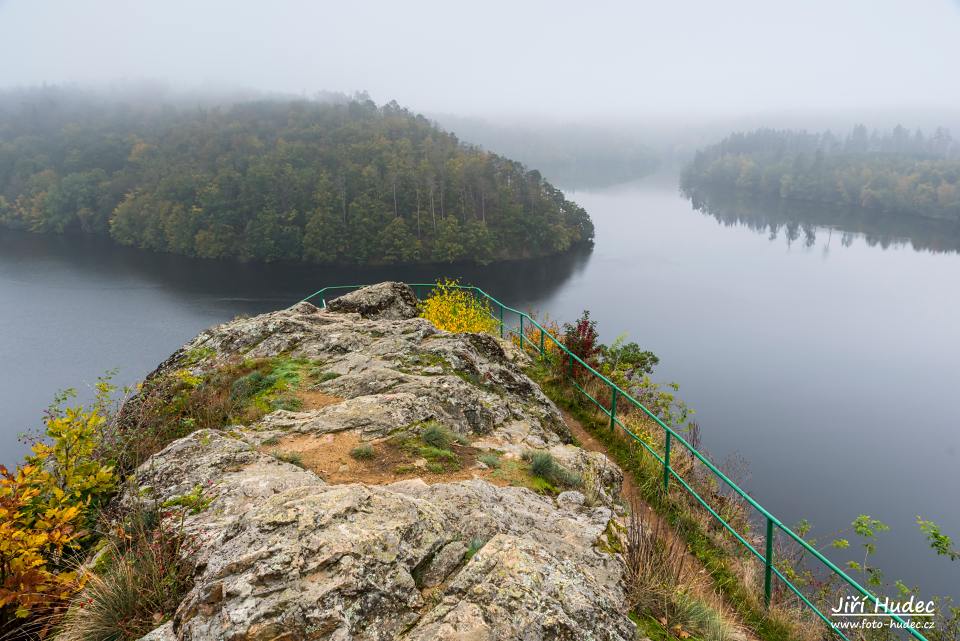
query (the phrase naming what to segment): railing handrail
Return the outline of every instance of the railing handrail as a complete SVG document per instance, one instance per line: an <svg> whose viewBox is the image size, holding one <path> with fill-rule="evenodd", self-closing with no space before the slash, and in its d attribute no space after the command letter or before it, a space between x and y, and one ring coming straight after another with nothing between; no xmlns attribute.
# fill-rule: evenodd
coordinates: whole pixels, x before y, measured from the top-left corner
<svg viewBox="0 0 960 641"><path fill-rule="evenodd" d="M664 466L664 484L671 475L755 556L765 563L767 570L765 585L765 597L768 604L770 599L770 575L774 574L800 599L818 615L833 631L847 641L847 636L794 586L774 565L772 559L772 527L779 529L877 607L883 608L883 613L902 625L909 634L920 641L928 640L865 588L761 505L727 476L677 432L639 401L576 355L526 312L507 306L478 287L456 284L455 288L473 291L500 308L500 318L490 315L500 323L501 337L504 333L503 312L508 311L520 317L522 330L523 318L536 327L542 337L548 337L568 358L571 364L575 362L602 382L609 386L614 397L624 397L664 430L666 437L666 456L662 457L640 438L629 430L615 415L615 411L608 410L574 382L575 386L611 417L611 424L615 424L636 440ZM767 520L768 526L766 546L766 554L762 555L712 508L706 502L669 464L670 442L674 438L688 451ZM330 290L360 289L365 285L336 285L322 288L299 302L306 302L321 295L322 308L327 306L322 294ZM438 283L404 283L411 288L436 287ZM521 348L525 347L521 337Z"/></svg>

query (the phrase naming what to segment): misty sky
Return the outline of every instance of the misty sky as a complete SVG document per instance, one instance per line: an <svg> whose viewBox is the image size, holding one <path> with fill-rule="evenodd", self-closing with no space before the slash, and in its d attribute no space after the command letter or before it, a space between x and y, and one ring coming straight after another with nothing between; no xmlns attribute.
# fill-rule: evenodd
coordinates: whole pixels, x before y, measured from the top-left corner
<svg viewBox="0 0 960 641"><path fill-rule="evenodd" d="M960 4L955 0L759 0L631 2L436 1L336 2L293 0L0 0L0 86L15 86L70 82L101 85L126 80L157 79L183 88L245 88L310 94L322 90L367 90L378 103L391 99L419 110L474 115L546 115L572 117L689 114L733 115L785 109L923 108L950 109L960 105L956 63L960 58Z"/></svg>

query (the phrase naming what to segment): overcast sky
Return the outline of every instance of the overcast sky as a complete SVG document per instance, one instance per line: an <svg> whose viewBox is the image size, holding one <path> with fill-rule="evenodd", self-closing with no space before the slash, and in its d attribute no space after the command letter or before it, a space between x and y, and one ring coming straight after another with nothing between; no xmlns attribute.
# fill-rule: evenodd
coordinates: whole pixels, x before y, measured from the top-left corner
<svg viewBox="0 0 960 641"><path fill-rule="evenodd" d="M706 0L534 2L526 0L440 1L326 2L299 0L0 0L0 87L58 83L104 84L126 79L153 79L187 87L242 87L298 93L367 90L379 103L392 99L418 110L476 115L548 115L561 118L679 114L735 115L777 110L960 108L960 4L955 0Z"/></svg>

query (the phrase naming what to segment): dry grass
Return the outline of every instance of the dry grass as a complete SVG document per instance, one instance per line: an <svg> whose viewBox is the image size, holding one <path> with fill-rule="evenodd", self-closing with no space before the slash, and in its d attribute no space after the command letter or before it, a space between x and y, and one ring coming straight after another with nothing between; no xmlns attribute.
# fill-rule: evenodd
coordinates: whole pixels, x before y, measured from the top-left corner
<svg viewBox="0 0 960 641"><path fill-rule="evenodd" d="M632 611L651 616L678 638L687 638L694 634L707 641L718 641L740 638L737 628L724 613L721 600L709 590L709 582L687 549L683 539L637 501L632 501L624 541L624 559L627 567L628 605Z"/></svg>
<svg viewBox="0 0 960 641"><path fill-rule="evenodd" d="M193 566L189 559L193 552L182 530L182 522L175 517L164 519L157 510L138 505L121 518L120 524L110 526L106 542L93 568L84 569L87 580L86 586L72 601L70 608L56 632L56 641L127 641L139 638L168 619L192 585Z"/></svg>

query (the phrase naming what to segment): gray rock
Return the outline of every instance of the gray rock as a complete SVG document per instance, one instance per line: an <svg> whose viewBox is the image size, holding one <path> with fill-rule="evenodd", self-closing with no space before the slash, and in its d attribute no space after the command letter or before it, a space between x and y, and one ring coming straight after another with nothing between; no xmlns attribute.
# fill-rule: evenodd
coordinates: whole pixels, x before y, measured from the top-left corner
<svg viewBox="0 0 960 641"><path fill-rule="evenodd" d="M584 506L585 502L585 497L581 492L575 491L565 491L557 496L556 501L559 506L565 509L574 510Z"/></svg>
<svg viewBox="0 0 960 641"><path fill-rule="evenodd" d="M429 562L420 582L421 587L428 588L438 586L460 566L463 562L468 549L462 541L456 540L445 545Z"/></svg>
<svg viewBox="0 0 960 641"><path fill-rule="evenodd" d="M539 639L555 641L632 641L637 633L634 624L624 616L621 607L611 600L605 586L582 574L574 564L562 555L528 538L499 534L486 544L457 575L443 593L442 601L423 616L404 639L411 641L457 641L465 639L483 641Z"/></svg>
<svg viewBox="0 0 960 641"><path fill-rule="evenodd" d="M418 302L414 293L407 285L397 282L385 282L379 284L363 288L336 298L327 302L327 309L334 312L345 313L358 313L362 317L367 319L382 320L386 319L395 320L415 318L418 314Z"/></svg>
<svg viewBox="0 0 960 641"><path fill-rule="evenodd" d="M387 282L332 301L324 311L308 303L252 318L234 320L203 332L150 375L156 379L186 367L199 377L238 359L289 355L312 360L336 377L326 377L316 388L338 401L313 411L274 411L253 425L198 431L167 446L136 470L137 495L166 506L194 544L195 583L170 623L149 641L212 640L320 639L362 641L446 639L532 640L563 639L632 640L633 626L626 616L622 558L597 543L607 536L622 474L606 457L567 445L571 438L558 410L521 369L529 359L507 342L485 335L445 333L418 317L408 288ZM580 492L565 492L553 500L520 487L498 487L482 479L432 484L416 479L384 485L330 485L311 472L257 450L264 441L292 434L324 434L350 430L364 440L417 429L424 421L436 421L472 440L473 447L498 451L515 459L531 448L549 450L559 462L596 483L589 503ZM485 545L467 562L467 544L476 539ZM199 496L190 510L175 499ZM125 411L136 412L136 397ZM135 499L131 489L120 501Z"/></svg>
<svg viewBox="0 0 960 641"><path fill-rule="evenodd" d="M197 564L194 586L177 610L171 627L179 639L272 639L285 633L291 638L353 639L383 641L396 639L465 638L483 628L490 639L566 638L576 630L585 638L626 640L632 626L624 611L623 561L595 545L612 517L610 508L570 509L521 487L498 487L480 480L428 485L419 479L383 486L327 485L314 474L260 453L241 441L212 431L201 431L170 445L137 470L137 481L152 488L151 499L167 504L195 486L203 487L203 508L170 515L182 524L193 545L192 557ZM463 565L466 540L487 541L471 561ZM446 584L438 598L426 600L420 590Z"/></svg>
<svg viewBox="0 0 960 641"><path fill-rule="evenodd" d="M140 641L176 641L176 636L173 630L172 621L169 621L140 638Z"/></svg>

